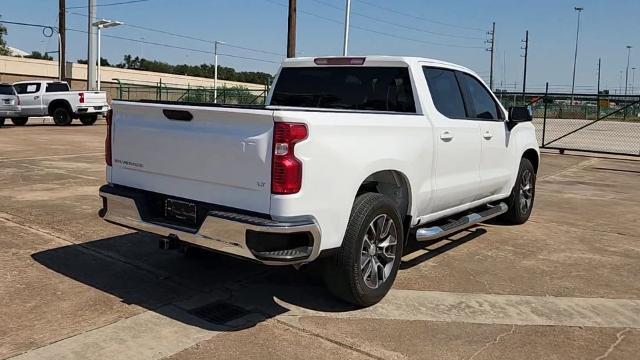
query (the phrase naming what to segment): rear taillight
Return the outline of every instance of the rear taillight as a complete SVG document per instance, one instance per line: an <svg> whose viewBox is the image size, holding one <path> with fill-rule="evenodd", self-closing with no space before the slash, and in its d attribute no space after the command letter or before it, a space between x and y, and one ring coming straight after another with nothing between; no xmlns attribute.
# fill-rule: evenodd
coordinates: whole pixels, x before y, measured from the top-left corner
<svg viewBox="0 0 640 360"><path fill-rule="evenodd" d="M85 101L84 95L85 95L84 93L80 93L78 94L79 96L79 103L84 103Z"/></svg>
<svg viewBox="0 0 640 360"><path fill-rule="evenodd" d="M21 104L20 98L17 96L16 97L17 101L17 105L20 106Z"/></svg>
<svg viewBox="0 0 640 360"><path fill-rule="evenodd" d="M113 110L109 110L107 113L106 118L107 128L107 132L105 140L105 159L106 165L111 166L112 166L112 155L111 144L112 122L112 118Z"/></svg>
<svg viewBox="0 0 640 360"><path fill-rule="evenodd" d="M273 194L293 194L299 192L301 188L302 178L302 162L294 156L294 148L296 143L303 140L307 137L308 133L306 125L298 123L292 123L276 122L274 126L273 145L272 171L271 188Z"/></svg>

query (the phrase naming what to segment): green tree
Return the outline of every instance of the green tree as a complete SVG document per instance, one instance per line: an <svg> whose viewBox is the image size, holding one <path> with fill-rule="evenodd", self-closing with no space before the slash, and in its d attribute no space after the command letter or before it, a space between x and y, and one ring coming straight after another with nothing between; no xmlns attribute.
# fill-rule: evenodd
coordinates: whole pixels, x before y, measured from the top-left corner
<svg viewBox="0 0 640 360"><path fill-rule="evenodd" d="M4 25L0 24L0 55L2 55L6 56L10 55L10 52L7 46L6 39L5 41L5 36L8 34L7 29Z"/></svg>
<svg viewBox="0 0 640 360"><path fill-rule="evenodd" d="M115 66L122 68L173 74L208 78L213 78L214 74L214 66L210 64L192 65L184 64L174 65L159 61L136 57L134 57L128 54L124 56L122 63ZM218 78L222 80L264 84L271 83L273 77L269 74L261 72L239 72L234 69L229 67L219 66L218 71Z"/></svg>

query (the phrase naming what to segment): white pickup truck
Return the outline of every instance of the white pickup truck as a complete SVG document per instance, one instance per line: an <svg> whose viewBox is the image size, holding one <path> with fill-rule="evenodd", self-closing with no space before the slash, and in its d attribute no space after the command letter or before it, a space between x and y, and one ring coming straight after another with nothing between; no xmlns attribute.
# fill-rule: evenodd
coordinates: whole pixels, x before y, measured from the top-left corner
<svg viewBox="0 0 640 360"><path fill-rule="evenodd" d="M288 59L283 63L264 108L159 102L113 102L113 114L107 115L108 131L106 142L107 182L99 191L104 203L99 213L105 220L135 229L162 235L161 247L197 246L272 265L291 264L299 265L321 260L329 288L344 300L364 307L376 303L388 292L396 276L407 240L428 241L459 231L481 221L500 216L506 223L523 224L529 217L533 204L539 152L529 110L525 106L506 110L475 73L458 65L422 58L373 56Z"/></svg>
<svg viewBox="0 0 640 360"><path fill-rule="evenodd" d="M99 115L104 114L109 110L106 93L98 91L71 91L68 83L64 82L42 80L44 81L28 81L18 82L13 85L17 92L20 100L21 108L19 115L11 118L14 125L25 125L29 117L52 116L56 125L70 125L74 118L78 118L83 125L94 125Z"/></svg>

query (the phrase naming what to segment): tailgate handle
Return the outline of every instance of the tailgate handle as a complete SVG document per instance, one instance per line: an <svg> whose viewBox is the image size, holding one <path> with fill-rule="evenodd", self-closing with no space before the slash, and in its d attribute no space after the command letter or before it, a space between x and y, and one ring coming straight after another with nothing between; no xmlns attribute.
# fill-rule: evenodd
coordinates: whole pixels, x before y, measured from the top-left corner
<svg viewBox="0 0 640 360"><path fill-rule="evenodd" d="M182 110L174 110L164 109L162 113L166 116L165 117L171 120L184 121L190 121L193 119L193 115L188 111Z"/></svg>

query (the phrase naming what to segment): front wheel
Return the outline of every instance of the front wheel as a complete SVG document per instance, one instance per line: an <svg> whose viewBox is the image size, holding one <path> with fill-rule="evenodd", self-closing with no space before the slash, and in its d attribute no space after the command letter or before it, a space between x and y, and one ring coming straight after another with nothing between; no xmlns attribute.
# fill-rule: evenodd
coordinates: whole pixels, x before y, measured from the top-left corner
<svg viewBox="0 0 640 360"><path fill-rule="evenodd" d="M325 276L329 289L338 297L350 303L364 307L372 305L380 301L389 291L395 279L400 264L403 248L403 225L394 202L386 196L376 193L366 193L356 198L342 245L333 260L328 261Z"/></svg>
<svg viewBox="0 0 640 360"><path fill-rule="evenodd" d="M524 158L521 161L515 184L509 197L506 201L508 207L508 211L499 217L508 223L516 225L525 223L531 215L535 196L535 189L536 175L534 167L528 159Z"/></svg>
<svg viewBox="0 0 640 360"><path fill-rule="evenodd" d="M97 121L98 117L97 113L92 115L83 115L79 117L80 122L84 125L88 126L92 125Z"/></svg>
<svg viewBox="0 0 640 360"><path fill-rule="evenodd" d="M12 118L11 120L14 125L19 126L25 126L28 121L28 117L21 117L17 118Z"/></svg>

